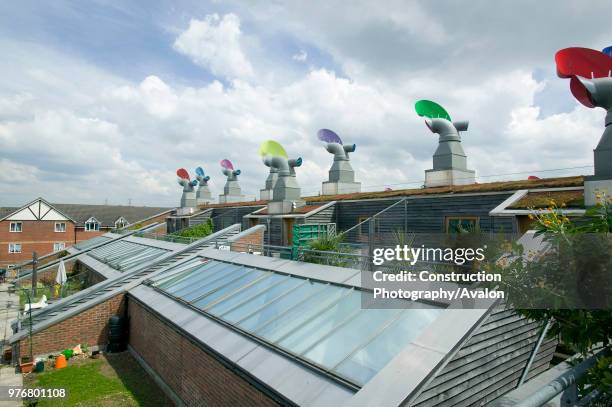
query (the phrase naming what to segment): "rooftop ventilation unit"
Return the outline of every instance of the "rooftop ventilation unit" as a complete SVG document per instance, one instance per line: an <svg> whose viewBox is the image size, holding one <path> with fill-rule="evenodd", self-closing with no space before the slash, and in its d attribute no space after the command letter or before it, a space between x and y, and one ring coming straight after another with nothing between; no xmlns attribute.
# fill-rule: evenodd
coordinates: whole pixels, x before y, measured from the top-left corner
<svg viewBox="0 0 612 407"><path fill-rule="evenodd" d="M268 204L268 214L285 214L290 213L294 210L305 205L305 203L301 198L301 190L297 182L295 167L301 166L302 162L302 158L290 159L282 146L278 143L270 140L264 142L260 148L260 154L265 165L276 170L278 177L274 185L272 195L272 200Z"/></svg>
<svg viewBox="0 0 612 407"><path fill-rule="evenodd" d="M227 159L223 159L220 163L222 169L222 173L227 176L226 183L224 187L224 193L221 195L219 195L219 203L241 202L245 200L244 194L242 195L240 186L237 178L241 173L240 169L235 169L232 163Z"/></svg>
<svg viewBox="0 0 612 407"><path fill-rule="evenodd" d="M213 201L212 195L208 186L208 181L210 180L210 176L206 176L204 171L202 167L197 167L195 171L196 173L196 179L198 183L198 188L196 194L196 200L198 205L203 205L209 203Z"/></svg>
<svg viewBox="0 0 612 407"><path fill-rule="evenodd" d="M197 207L196 193L193 187L197 185L197 180L191 181L188 172L183 168L179 168L176 173L178 177L178 182L183 188L180 204L180 212L184 213L188 213L193 212L193 208Z"/></svg>
<svg viewBox="0 0 612 407"><path fill-rule="evenodd" d="M361 192L361 184L355 181L355 175L350 163L349 153L355 152L356 144L343 144L339 136L331 130L327 129L322 129L317 132L318 139L326 143L325 147L328 152L334 155L334 160L332 166L329 171L329 180L322 183L322 191L323 195L330 195Z"/></svg>
<svg viewBox="0 0 612 407"><path fill-rule="evenodd" d="M578 101L589 108L600 107L607 111L605 119L605 130L594 152L594 176L585 177L584 187L585 191L585 206L593 206L597 203L596 192L604 192L611 196L612 192L612 47L607 47L601 52L591 49L574 47L560 50L555 55L558 76L564 78L570 78L570 90Z"/></svg>
<svg viewBox="0 0 612 407"><path fill-rule="evenodd" d="M269 156L271 157L276 156L282 157L288 160L288 156L281 144L271 140L269 140L261 144L259 151L260 156L264 157ZM273 190L278 178L278 169L274 167L270 167L268 176L265 182L265 188L260 190L260 200L273 200Z"/></svg>
<svg viewBox="0 0 612 407"><path fill-rule="evenodd" d="M475 171L467 169L467 158L463 150L461 143L460 131L467 131L468 127L468 121L451 121L450 116L443 107L433 101L425 100L420 100L415 105L415 109L418 115L426 117L425 122L428 128L434 133L439 134L439 144L433 156L433 169L425 170L425 187L431 187L453 185L463 185L475 183Z"/></svg>

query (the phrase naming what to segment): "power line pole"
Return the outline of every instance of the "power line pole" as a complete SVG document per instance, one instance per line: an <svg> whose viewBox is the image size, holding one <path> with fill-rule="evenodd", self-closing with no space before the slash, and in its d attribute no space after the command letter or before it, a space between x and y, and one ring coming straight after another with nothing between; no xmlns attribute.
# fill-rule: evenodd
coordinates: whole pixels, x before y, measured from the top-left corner
<svg viewBox="0 0 612 407"><path fill-rule="evenodd" d="M32 297L36 299L37 291L37 252L33 250L32 259L32 272L31 285Z"/></svg>

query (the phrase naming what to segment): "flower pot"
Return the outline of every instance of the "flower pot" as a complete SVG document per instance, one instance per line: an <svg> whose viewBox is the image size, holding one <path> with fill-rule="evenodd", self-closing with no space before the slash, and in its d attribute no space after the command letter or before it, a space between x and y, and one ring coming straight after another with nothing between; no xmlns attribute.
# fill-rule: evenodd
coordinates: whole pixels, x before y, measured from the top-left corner
<svg viewBox="0 0 612 407"><path fill-rule="evenodd" d="M91 358L94 359L98 359L100 356L100 351L98 350L94 350L96 351L92 351Z"/></svg>
<svg viewBox="0 0 612 407"><path fill-rule="evenodd" d="M30 361L31 362L23 362L19 364L21 373L31 373L33 368L34 363Z"/></svg>
<svg viewBox="0 0 612 407"><path fill-rule="evenodd" d="M55 368L57 369L61 369L67 367L67 363L66 358L62 353L55 358Z"/></svg>

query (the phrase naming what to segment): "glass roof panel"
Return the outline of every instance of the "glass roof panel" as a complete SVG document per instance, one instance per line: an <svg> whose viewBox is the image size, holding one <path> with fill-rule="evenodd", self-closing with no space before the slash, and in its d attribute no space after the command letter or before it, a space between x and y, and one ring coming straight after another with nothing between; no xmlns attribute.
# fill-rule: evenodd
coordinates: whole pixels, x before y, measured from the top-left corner
<svg viewBox="0 0 612 407"><path fill-rule="evenodd" d="M378 335L374 337L371 341L340 363L336 370L343 375L350 378L359 383L366 383L396 355L404 347L412 340L439 315L440 309L407 309Z"/></svg>
<svg viewBox="0 0 612 407"><path fill-rule="evenodd" d="M361 290L229 263L212 260L195 268L189 262L176 268L175 274L153 280L152 285L159 290L192 306L202 312L220 319L232 326L267 343L271 347L292 354L299 360L324 372L328 372L358 387L366 383L412 340L438 317L442 308L426 308L420 303L407 302L407 309L363 309Z"/></svg>
<svg viewBox="0 0 612 407"><path fill-rule="evenodd" d="M215 301L240 288L262 277L264 273L257 270L252 270L252 271L244 273L244 275L238 277L227 283L213 288L194 302L194 307L203 308Z"/></svg>
<svg viewBox="0 0 612 407"><path fill-rule="evenodd" d="M90 251L88 255L109 266L119 271L124 272L143 264L150 262L159 257L169 252L169 250L145 245L123 240L113 242Z"/></svg>
<svg viewBox="0 0 612 407"><path fill-rule="evenodd" d="M234 296L227 298L222 301L211 306L207 311L214 315L219 316L258 295L262 295L266 291L272 287L280 284L283 282L287 283L290 281L287 276L272 273L268 273L271 274L266 278L244 288Z"/></svg>
<svg viewBox="0 0 612 407"><path fill-rule="evenodd" d="M294 291L298 287L304 283L304 280L298 279L290 278L277 285L271 287L267 290L257 295L235 308L222 315L222 319L235 323L243 319L254 312L257 311L267 304L278 299L282 296Z"/></svg>

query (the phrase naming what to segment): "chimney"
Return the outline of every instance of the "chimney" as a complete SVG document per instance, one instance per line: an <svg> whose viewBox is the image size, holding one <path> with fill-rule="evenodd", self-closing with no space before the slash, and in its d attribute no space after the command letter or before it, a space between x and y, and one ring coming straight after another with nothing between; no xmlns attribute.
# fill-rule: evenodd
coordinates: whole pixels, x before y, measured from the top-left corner
<svg viewBox="0 0 612 407"><path fill-rule="evenodd" d="M467 131L468 127L468 121L451 121L450 117L446 111L441 106L434 102L426 100L421 100L416 103L415 108L418 115L427 117L425 122L431 132L439 135L439 144L433 156L433 169L425 170L425 187L430 187L456 185L465 185L475 183L475 171L467 169L467 158L461 144L460 131Z"/></svg>
<svg viewBox="0 0 612 407"><path fill-rule="evenodd" d="M268 214L287 214L300 207L304 206L305 202L301 198L301 190L296 178L295 167L301 166L302 162L302 158L292 159L288 159L287 155L283 147L278 143L269 139L261 145L260 150L264 164L277 172L277 179L272 190L272 200L268 204Z"/></svg>
<svg viewBox="0 0 612 407"><path fill-rule="evenodd" d="M564 78L570 78L570 90L578 101L589 108L601 107L607 111L604 121L604 131L601 138L594 151L594 175L585 177L584 187L585 207L597 205L597 192L612 197L612 47L607 47L601 52L596 50L584 48L568 48L558 51L555 56L558 76Z"/></svg>
<svg viewBox="0 0 612 407"><path fill-rule="evenodd" d="M331 195L360 192L361 190L361 184L355 181L355 175L350 162L349 153L355 152L356 144L343 144L339 136L334 132L328 129L322 129L318 131L318 139L326 143L325 147L328 152L334 155L334 160L329 172L329 180L322 183L322 195Z"/></svg>
<svg viewBox="0 0 612 407"><path fill-rule="evenodd" d="M245 196L241 194L241 189L237 177L242 172L238 169L234 169L233 164L229 160L225 159L220 162L222 169L222 173L227 176L226 183L224 187L224 193L221 195L219 195L219 203L242 202L245 200Z"/></svg>

